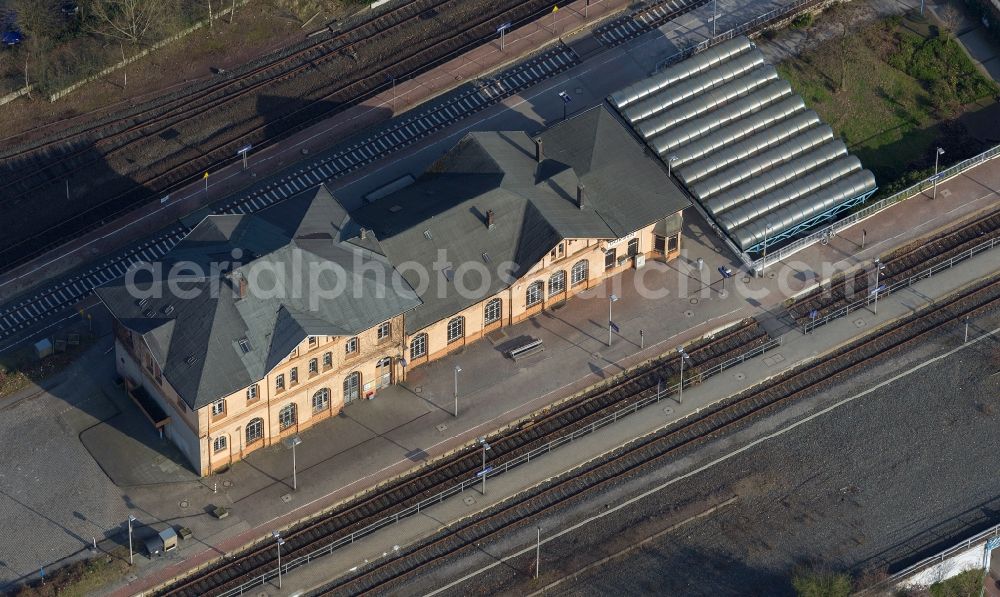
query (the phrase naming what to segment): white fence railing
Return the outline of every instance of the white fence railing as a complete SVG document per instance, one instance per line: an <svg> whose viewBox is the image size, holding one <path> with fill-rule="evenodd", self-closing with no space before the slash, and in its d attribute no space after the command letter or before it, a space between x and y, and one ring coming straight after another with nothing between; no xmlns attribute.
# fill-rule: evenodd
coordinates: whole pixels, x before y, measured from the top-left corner
<svg viewBox="0 0 1000 597"><path fill-rule="evenodd" d="M967 159L939 172L937 176L931 176L893 195L876 202L822 229L771 252L764 258L754 261L752 271L761 271L763 267L776 263L801 250L817 242L831 238L835 234L895 204L919 195L932 188L935 182L939 183L962 173L1000 155L1000 144L982 153Z"/></svg>
<svg viewBox="0 0 1000 597"><path fill-rule="evenodd" d="M664 387L650 388L639 395L644 396L635 402L616 410L600 419L501 464L494 463L486 468L486 478L496 477L573 441L596 431L646 407L678 393L680 382ZM483 482L482 474L476 474L430 497L424 499L400 511L332 541L328 544L307 554L282 562L280 568L283 575L294 569L309 563L374 532L428 508ZM706 370L685 376L682 383L685 388L699 384L709 378L779 346L782 338L777 338ZM279 575L277 567L221 594L220 597L230 597L243 594L255 587L262 586Z"/></svg>
<svg viewBox="0 0 1000 597"><path fill-rule="evenodd" d="M977 544L984 544L991 539L1000 537L1000 525L996 525L973 536L960 543L949 548L937 554L924 559L906 568L895 573L874 585L858 592L858 595L880 594L881 591L894 587L904 580L932 566L937 565L952 557L970 549Z"/></svg>
<svg viewBox="0 0 1000 597"><path fill-rule="evenodd" d="M905 279L896 282L884 287L880 285L873 290L867 293L865 297L833 311L825 315L806 322L803 326L803 333L809 333L819 327L859 309L865 308L881 298L903 288L907 288L916 282L931 277L940 272L949 269L958 263L1000 245L1000 237L994 237L989 240L967 250L944 261Z"/></svg>

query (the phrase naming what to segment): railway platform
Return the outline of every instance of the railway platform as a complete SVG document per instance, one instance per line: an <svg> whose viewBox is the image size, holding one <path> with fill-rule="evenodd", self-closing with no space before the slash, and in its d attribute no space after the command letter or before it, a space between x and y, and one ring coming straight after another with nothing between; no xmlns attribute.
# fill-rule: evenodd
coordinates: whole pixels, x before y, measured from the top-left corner
<svg viewBox="0 0 1000 597"><path fill-rule="evenodd" d="M375 399L348 406L342 415L304 432L298 451L298 491L291 491L291 455L280 445L257 452L228 471L197 483L130 489L130 498L166 523L183 517L175 505L186 496L193 506L229 505L232 515L222 522L205 516L184 519L198 539L167 558L142 563L140 578L115 594L131 594L352 496L362 490L399 475L423 461L451 451L615 373L749 316L765 319L780 308L779 284L806 284L792 274L750 280L748 291L773 293L766 298L752 300L731 286L724 294L717 280L699 279L694 264L697 258L720 260L721 250L691 217L687 233L701 242L691 242L684 259L640 273L632 269L614 280L612 289L623 298L615 303L613 316L621 330L607 347L607 290L569 301L566 306L505 330L507 338L530 335L544 340L545 352L516 363L505 358L490 340L479 341L442 360L410 371L405 382L380 393ZM420 516L408 518L390 531L357 541L355 545L285 577L284 593L267 586L268 594L283 594L318 584L333 570L346 570L470 512L638 436L643 435L797 365L972 282L996 273L995 256L988 253L879 301L878 316L864 309L807 334L778 322L771 335L781 337L781 346L685 391L682 405L673 401L648 408L649 416L630 417L598 434L574 441L574 449L558 451L513 475L490 479L487 496L467 493ZM819 245L802 253L799 269L822 270L822 258L837 247ZM640 276L648 290L666 291L665 297L644 300L631 290ZM454 367L459 364L459 417L454 417Z"/></svg>

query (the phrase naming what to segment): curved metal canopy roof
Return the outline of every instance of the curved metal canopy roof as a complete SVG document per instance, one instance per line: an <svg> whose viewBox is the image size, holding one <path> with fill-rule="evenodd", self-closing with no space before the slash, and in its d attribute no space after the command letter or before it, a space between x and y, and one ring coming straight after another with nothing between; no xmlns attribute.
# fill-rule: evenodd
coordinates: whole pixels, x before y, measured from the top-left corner
<svg viewBox="0 0 1000 597"><path fill-rule="evenodd" d="M846 210L868 198L876 188L875 179L819 119L766 62L762 53L744 36L713 47L609 96L608 100L638 136L662 159L712 220L743 253L757 252L793 237L821 223L831 221Z"/></svg>

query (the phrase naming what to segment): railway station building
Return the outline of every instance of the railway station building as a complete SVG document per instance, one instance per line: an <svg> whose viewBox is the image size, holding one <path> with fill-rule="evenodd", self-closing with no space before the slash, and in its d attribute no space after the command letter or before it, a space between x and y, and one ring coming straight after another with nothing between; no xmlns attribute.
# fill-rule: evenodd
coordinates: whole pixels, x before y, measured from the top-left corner
<svg viewBox="0 0 1000 597"><path fill-rule="evenodd" d="M495 330L521 322L630 267L641 267L649 259L670 260L680 253L682 210L690 204L657 158L646 150L606 106L594 107L532 136L522 132L472 132L410 185L349 214L323 184L252 215L209 215L159 263L140 267L96 292L115 317L117 370L136 405L183 452L201 476L227 467L252 451L289 437L404 378L407 369L435 360Z"/></svg>

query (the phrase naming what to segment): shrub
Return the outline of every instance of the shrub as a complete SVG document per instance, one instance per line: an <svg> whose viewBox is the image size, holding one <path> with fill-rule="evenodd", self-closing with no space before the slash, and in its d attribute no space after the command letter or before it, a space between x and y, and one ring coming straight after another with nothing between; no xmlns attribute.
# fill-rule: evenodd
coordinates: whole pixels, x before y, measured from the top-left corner
<svg viewBox="0 0 1000 597"><path fill-rule="evenodd" d="M791 580L797 595L801 597L849 597L852 589L852 584L849 576L845 574L810 570L803 570L796 573Z"/></svg>
<svg viewBox="0 0 1000 597"><path fill-rule="evenodd" d="M792 28L799 29L805 29L809 27L813 24L814 20L814 15L810 12L806 12L797 16L792 20L791 24Z"/></svg>

